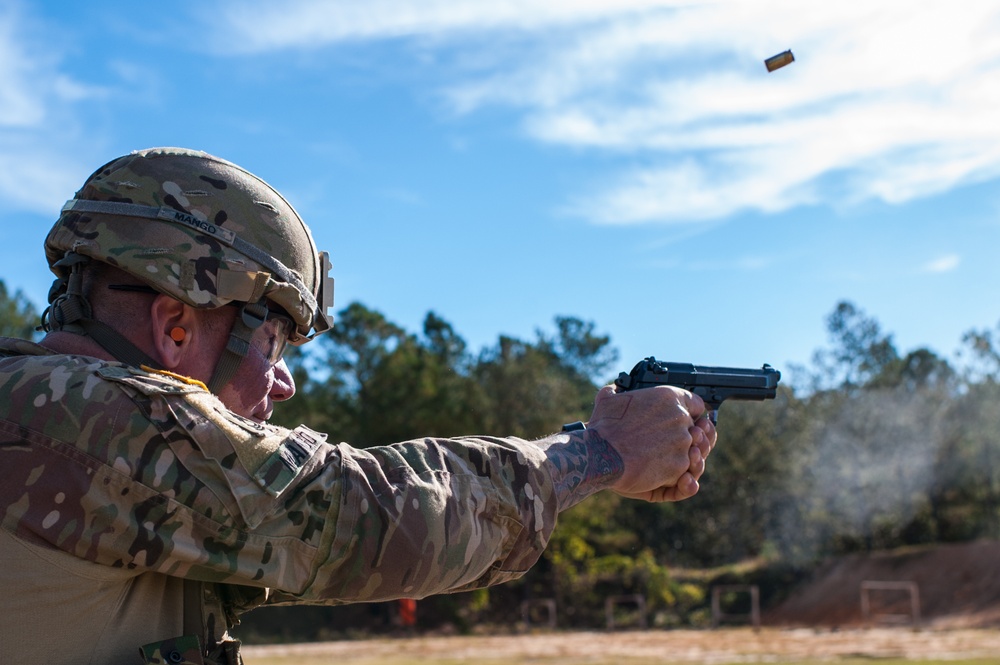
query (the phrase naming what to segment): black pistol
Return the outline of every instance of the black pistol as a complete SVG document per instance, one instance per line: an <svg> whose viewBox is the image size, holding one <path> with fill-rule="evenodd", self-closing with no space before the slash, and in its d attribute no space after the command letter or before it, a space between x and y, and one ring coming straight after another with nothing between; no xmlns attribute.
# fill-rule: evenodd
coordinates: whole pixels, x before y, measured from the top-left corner
<svg viewBox="0 0 1000 665"><path fill-rule="evenodd" d="M637 363L630 373L622 372L614 382L620 392L666 385L678 387L700 396L706 404L711 422L716 425L719 406L727 399L760 401L775 398L780 375L779 371L765 363L761 369L753 369L703 366L686 363L660 362L651 356Z"/></svg>

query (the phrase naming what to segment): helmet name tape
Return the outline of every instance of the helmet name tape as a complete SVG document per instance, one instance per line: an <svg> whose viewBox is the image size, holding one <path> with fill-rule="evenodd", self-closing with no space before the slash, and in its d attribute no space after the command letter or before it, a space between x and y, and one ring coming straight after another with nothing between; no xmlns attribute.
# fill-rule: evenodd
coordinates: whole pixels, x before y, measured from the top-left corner
<svg viewBox="0 0 1000 665"><path fill-rule="evenodd" d="M187 225L194 228L203 233L215 237L226 244L232 246L235 241L236 237L235 233L192 215L169 208L161 207L156 216L161 219Z"/></svg>
<svg viewBox="0 0 1000 665"><path fill-rule="evenodd" d="M207 235L211 235L231 247L236 242L236 234L232 231L216 225L199 216L167 207L157 207L119 202L80 200L68 200L63 207L61 212L85 212L157 219L185 225Z"/></svg>

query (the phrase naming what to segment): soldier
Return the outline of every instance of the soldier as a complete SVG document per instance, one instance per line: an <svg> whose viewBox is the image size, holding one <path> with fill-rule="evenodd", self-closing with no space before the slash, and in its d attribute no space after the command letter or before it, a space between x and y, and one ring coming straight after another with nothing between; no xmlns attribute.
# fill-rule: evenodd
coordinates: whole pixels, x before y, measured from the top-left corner
<svg viewBox="0 0 1000 665"><path fill-rule="evenodd" d="M15 663L134 663L139 650L145 663L239 663L238 642L227 633L240 613L266 603L380 601L472 589L519 577L540 557L560 512L601 489L651 501L680 500L693 495L716 437L699 397L668 387L616 394L611 386L599 391L588 427L534 441L495 437L431 438L360 450L302 426L289 430L268 424L274 402L291 398L296 389L281 354L287 343L302 344L332 327L332 285L327 254L318 252L307 227L280 193L234 164L200 152L169 148L140 151L114 160L96 171L65 207L45 242L46 257L56 277L39 344L0 338L0 585L5 591L4 621L0 621L0 661Z"/></svg>

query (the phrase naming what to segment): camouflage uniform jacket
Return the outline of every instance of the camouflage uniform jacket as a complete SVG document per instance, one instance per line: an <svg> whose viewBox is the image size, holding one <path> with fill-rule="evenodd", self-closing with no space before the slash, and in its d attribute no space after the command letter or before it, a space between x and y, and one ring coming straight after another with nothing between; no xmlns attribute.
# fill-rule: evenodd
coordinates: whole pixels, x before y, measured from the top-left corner
<svg viewBox="0 0 1000 665"><path fill-rule="evenodd" d="M303 427L289 430L240 418L205 390L182 379L81 356L58 355L30 342L0 338L0 585L5 591L5 619L0 625L0 662L133 663L140 645L184 635L191 580L197 581L204 606L202 639L218 640L228 624L239 612L265 602L336 603L425 596L494 584L519 576L537 560L555 524L556 500L542 450L522 440L489 438L426 439L363 450L328 442L326 436ZM25 652L34 658L11 658L10 644L41 641ZM84 642L67 643L66 633L88 635Z"/></svg>

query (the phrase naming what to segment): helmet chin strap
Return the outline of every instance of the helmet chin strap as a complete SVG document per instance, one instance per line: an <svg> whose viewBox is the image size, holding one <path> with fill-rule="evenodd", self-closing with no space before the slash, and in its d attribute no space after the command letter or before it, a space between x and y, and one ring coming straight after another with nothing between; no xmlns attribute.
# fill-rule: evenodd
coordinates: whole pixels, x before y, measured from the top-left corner
<svg viewBox="0 0 1000 665"><path fill-rule="evenodd" d="M116 360L135 367L146 366L155 369L163 369L159 363L151 358L116 330L104 323L92 318L92 307L82 292L83 268L91 259L74 252L70 252L54 266L71 269L68 279L59 278L53 283L49 296L50 306L44 311L39 329L45 332L61 331L90 337Z"/></svg>
<svg viewBox="0 0 1000 665"><path fill-rule="evenodd" d="M218 361L208 385L209 390L217 396L224 386L232 379L240 365L248 354L251 346L251 339L256 330L266 322L268 314L267 306L262 299L254 303L244 303L241 308L233 324L226 347Z"/></svg>

